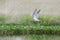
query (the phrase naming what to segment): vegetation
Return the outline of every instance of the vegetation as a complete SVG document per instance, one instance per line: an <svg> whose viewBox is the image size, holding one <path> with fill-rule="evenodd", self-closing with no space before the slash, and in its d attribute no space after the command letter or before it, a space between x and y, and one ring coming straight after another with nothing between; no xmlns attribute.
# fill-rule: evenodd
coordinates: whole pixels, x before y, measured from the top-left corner
<svg viewBox="0 0 60 40"><path fill-rule="evenodd" d="M34 25L24 25L12 24L3 24L5 25L0 25L0 32L1 36L3 34L8 34L6 35L11 34L11 35L14 34L18 34L16 35L21 34L60 34L60 26L46 26Z"/></svg>
<svg viewBox="0 0 60 40"><path fill-rule="evenodd" d="M4 24L6 19L6 16L2 15L0 15L0 24Z"/></svg>
<svg viewBox="0 0 60 40"><path fill-rule="evenodd" d="M58 35L48 35L45 34L41 35L28 35L26 36L28 40L60 40L60 36Z"/></svg>
<svg viewBox="0 0 60 40"><path fill-rule="evenodd" d="M31 21L32 17L22 16L24 17L18 18L19 19L21 19L21 21L18 21L21 23L17 23L17 19L16 20L16 23L12 23L6 24L4 23L6 18L7 17L2 17L1 15L0 20L1 24L0 25L0 34L32 34L30 33L35 34L60 34L60 19L58 18L52 18L51 16L47 16L43 17L42 14L39 19L40 19L40 22L34 22L32 19ZM56 20L55 21L55 19L56 19Z"/></svg>

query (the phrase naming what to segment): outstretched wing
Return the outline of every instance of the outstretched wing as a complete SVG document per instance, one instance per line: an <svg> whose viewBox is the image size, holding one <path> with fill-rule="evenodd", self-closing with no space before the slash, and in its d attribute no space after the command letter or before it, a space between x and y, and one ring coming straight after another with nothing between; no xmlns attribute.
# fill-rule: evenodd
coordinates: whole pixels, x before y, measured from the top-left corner
<svg viewBox="0 0 60 40"><path fill-rule="evenodd" d="M37 11L37 9L35 9L33 13L33 15L35 15Z"/></svg>
<svg viewBox="0 0 60 40"><path fill-rule="evenodd" d="M37 12L38 15L40 11L40 8Z"/></svg>

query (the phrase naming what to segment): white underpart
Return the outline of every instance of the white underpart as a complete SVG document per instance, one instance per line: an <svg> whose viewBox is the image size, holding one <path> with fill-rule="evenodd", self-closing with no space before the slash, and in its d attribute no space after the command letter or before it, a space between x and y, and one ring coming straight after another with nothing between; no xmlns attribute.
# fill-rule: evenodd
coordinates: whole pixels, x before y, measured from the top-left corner
<svg viewBox="0 0 60 40"><path fill-rule="evenodd" d="M36 21L40 21L38 18L34 17L33 20Z"/></svg>
<svg viewBox="0 0 60 40"><path fill-rule="evenodd" d="M38 13L36 11L33 16L33 20L36 21L40 21L38 18Z"/></svg>

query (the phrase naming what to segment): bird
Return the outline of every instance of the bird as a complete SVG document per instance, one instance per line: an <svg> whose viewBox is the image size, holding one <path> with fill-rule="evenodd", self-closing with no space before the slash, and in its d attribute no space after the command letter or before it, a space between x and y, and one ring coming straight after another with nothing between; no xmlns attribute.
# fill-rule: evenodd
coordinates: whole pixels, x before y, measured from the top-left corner
<svg viewBox="0 0 60 40"><path fill-rule="evenodd" d="M33 13L33 21L40 21L38 18L38 17L40 10L39 8L39 10L35 9Z"/></svg>

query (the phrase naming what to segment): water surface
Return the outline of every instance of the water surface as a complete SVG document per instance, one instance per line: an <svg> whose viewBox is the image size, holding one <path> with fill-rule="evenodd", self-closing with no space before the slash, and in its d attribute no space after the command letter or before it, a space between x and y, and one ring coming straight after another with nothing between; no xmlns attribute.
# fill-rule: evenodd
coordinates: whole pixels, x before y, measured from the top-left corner
<svg viewBox="0 0 60 40"><path fill-rule="evenodd" d="M56 35L25 35L21 36L5 36L1 37L0 35L0 40L60 40L60 36Z"/></svg>

